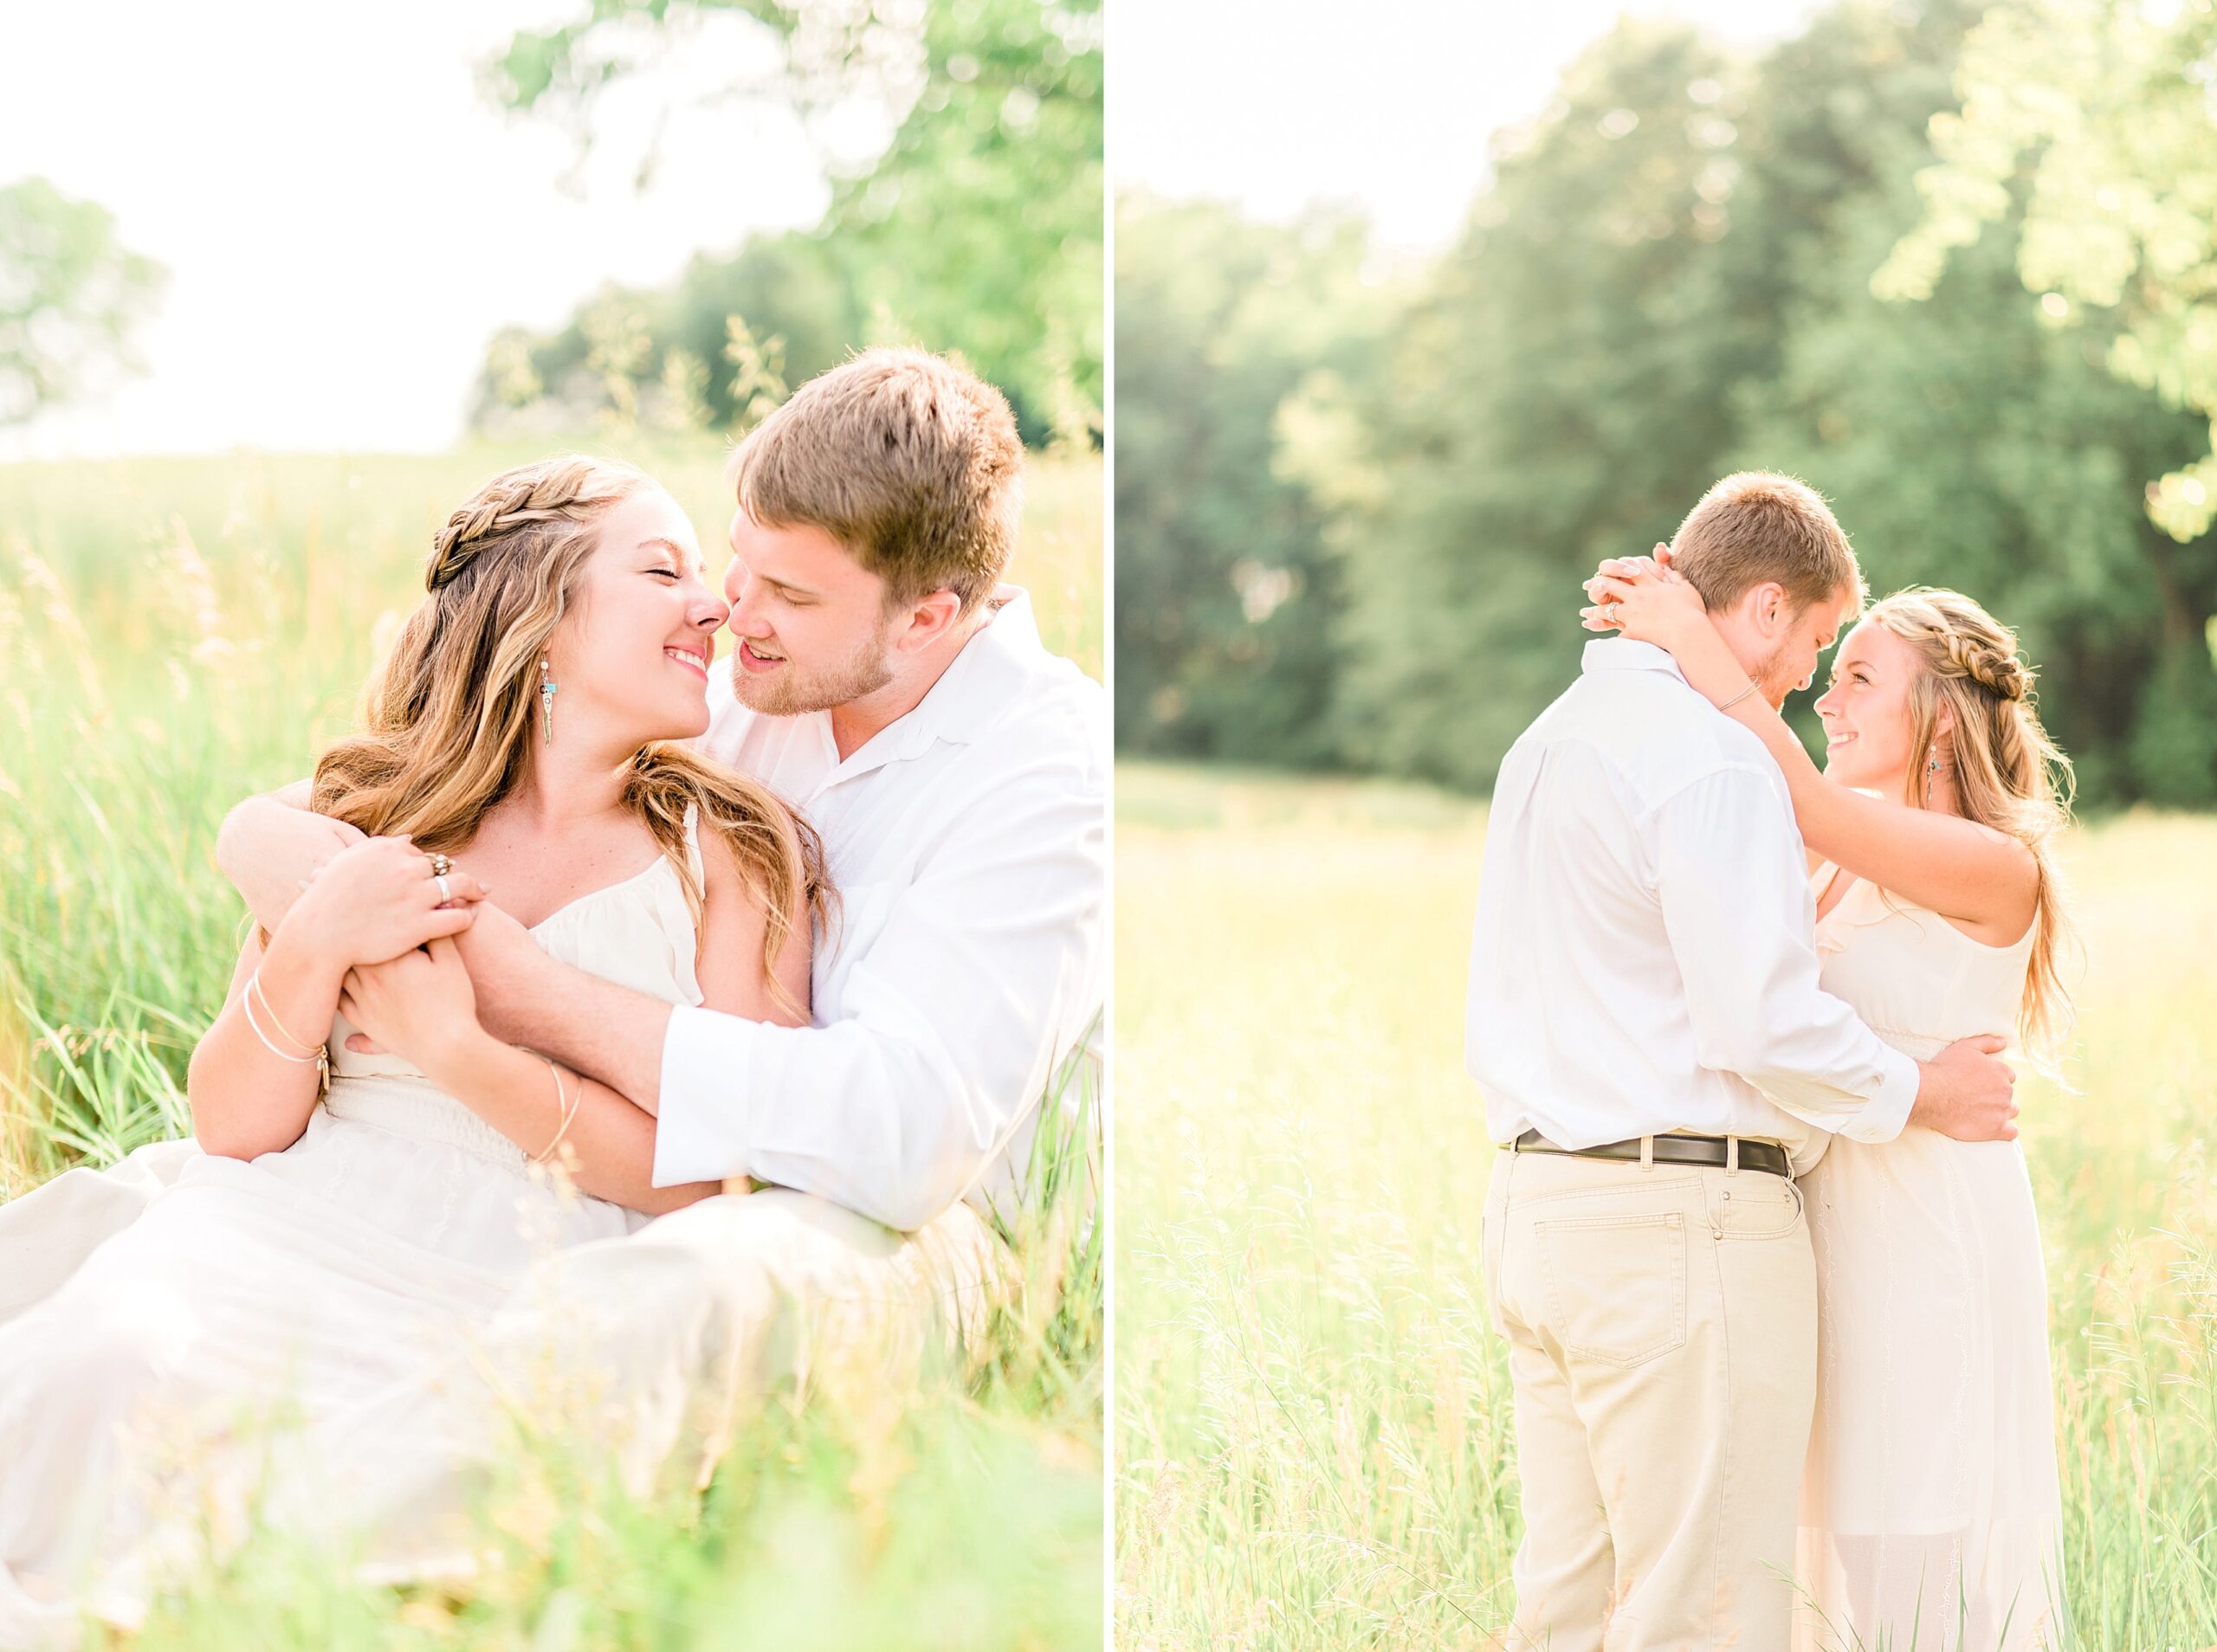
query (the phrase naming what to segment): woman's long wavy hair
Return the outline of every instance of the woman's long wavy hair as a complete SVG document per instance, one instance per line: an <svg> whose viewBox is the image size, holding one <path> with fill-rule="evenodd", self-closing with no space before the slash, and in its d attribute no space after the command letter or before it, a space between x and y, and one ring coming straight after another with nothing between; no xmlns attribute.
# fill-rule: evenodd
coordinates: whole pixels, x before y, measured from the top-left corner
<svg viewBox="0 0 2217 1652"><path fill-rule="evenodd" d="M511 795L524 776L534 727L540 659L574 599L582 567L596 546L600 520L613 506L654 482L641 470L617 462L572 455L520 466L497 474L453 513L435 537L424 578L429 595L405 623L390 655L372 674L360 705L360 730L328 747L316 765L311 806L372 835L409 834L427 852L465 846L488 810ZM645 745L633 758L623 794L678 873L700 939L705 897L687 852L684 824L688 806L728 844L767 918L762 959L773 996L800 1011L778 984L773 965L791 935L797 896L812 920L826 918L831 897L820 839L811 827L766 787L669 741Z"/></svg>
<svg viewBox="0 0 2217 1652"><path fill-rule="evenodd" d="M1875 603L1865 616L1912 647L1921 664L1908 694L1912 723L1910 803L1921 802L1921 782L1940 744L1940 709L1946 705L1953 713L1953 730L1947 741L1958 803L1964 816L2015 837L2031 850L2037 869L2036 933L2019 1016L2020 1043L2052 1064L2070 1029L2074 1008L2060 966L2078 941L2057 862L2056 839L2069 821L2074 777L2071 762L2039 720L2033 669L2020 658L2016 636L1974 600L1951 590L1913 586Z"/></svg>

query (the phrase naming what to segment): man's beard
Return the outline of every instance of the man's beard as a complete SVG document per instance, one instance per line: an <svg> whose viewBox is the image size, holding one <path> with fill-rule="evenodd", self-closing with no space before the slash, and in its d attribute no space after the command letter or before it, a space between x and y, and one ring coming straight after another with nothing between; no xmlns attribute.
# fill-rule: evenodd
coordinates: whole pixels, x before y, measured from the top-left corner
<svg viewBox="0 0 2217 1652"><path fill-rule="evenodd" d="M866 638L850 656L835 666L805 674L789 657L784 670L759 678L747 672L734 651L730 668L734 694L741 704L759 713L775 716L793 716L841 706L883 688L894 676L886 661L882 638L874 636Z"/></svg>
<svg viewBox="0 0 2217 1652"><path fill-rule="evenodd" d="M1781 709L1786 698L1797 685L1795 681L1784 679L1783 673L1787 644L1781 643L1759 661L1750 674L1762 697L1776 709Z"/></svg>

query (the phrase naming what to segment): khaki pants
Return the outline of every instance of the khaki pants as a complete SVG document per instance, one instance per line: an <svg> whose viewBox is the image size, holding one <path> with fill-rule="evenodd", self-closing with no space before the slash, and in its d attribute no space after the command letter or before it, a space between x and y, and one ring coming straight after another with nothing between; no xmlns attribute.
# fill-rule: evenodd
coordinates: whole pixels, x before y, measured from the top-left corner
<svg viewBox="0 0 2217 1652"><path fill-rule="evenodd" d="M1813 1410L1816 1334L1813 1258L1798 1191L1784 1178L1752 1171L1614 1162L1502 1150L1494 1165L1484 1220L1484 1264L1496 1326L1509 1341L1526 1533L1514 1566L1517 1611L1506 1645L1515 1652L1647 1652L1652 1649L1782 1649L1788 1643L1798 1489Z"/></svg>

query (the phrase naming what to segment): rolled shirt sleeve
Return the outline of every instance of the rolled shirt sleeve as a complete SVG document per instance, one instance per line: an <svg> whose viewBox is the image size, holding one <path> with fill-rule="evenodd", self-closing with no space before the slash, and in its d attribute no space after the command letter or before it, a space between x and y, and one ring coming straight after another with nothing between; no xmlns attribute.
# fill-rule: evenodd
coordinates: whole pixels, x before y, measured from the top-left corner
<svg viewBox="0 0 2217 1652"><path fill-rule="evenodd" d="M1797 832L1778 830L1776 811L1787 806L1774 778L1753 768L1734 766L1711 771L1656 805L1646 832L1664 926L1682 972L1698 1057L1704 1066L1736 1074L1788 1113L1822 1130L1868 1144L1891 1140L1903 1130L1920 1086L1917 1063L1877 1036L1844 1001L1823 991L1813 939L1813 908Z"/></svg>
<svg viewBox="0 0 2217 1652"><path fill-rule="evenodd" d="M917 1229L962 1197L1019 1142L1058 1060L1083 1032L1103 988L1106 771L1080 744L1041 755L948 813L946 833L889 904L847 971L838 1019L825 1026L786 1029L695 1007L675 1011L664 1042L654 1178L656 1186L741 1175L819 1195L898 1229Z"/></svg>

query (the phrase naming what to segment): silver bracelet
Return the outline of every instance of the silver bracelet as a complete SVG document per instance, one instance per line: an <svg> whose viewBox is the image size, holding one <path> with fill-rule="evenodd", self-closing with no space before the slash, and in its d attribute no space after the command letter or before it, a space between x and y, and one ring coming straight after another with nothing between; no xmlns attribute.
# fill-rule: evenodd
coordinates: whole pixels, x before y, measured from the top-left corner
<svg viewBox="0 0 2217 1652"><path fill-rule="evenodd" d="M255 1014L250 982L249 991L242 995L241 1002L249 1023L257 1037L273 1055L291 1064L307 1064L320 1061L322 1051L305 1055L293 1055L278 1048L262 1029Z"/></svg>
<svg viewBox="0 0 2217 1652"><path fill-rule="evenodd" d="M581 1075L573 1100L566 1093L561 1079L561 1069L551 1058L534 1051L549 1067L558 1102L559 1126L553 1138L541 1152L529 1159L528 1164L535 1166L543 1165L553 1157L566 1136L582 1102L585 1081Z"/></svg>
<svg viewBox="0 0 2217 1652"><path fill-rule="evenodd" d="M1751 681L1744 688L1730 699L1718 706L1717 709L1721 712L1728 711L1745 699L1757 691L1757 685Z"/></svg>
<svg viewBox="0 0 2217 1652"><path fill-rule="evenodd" d="M301 1060L313 1061L323 1045L310 1045L293 1036L277 1014L266 990L260 985L258 966L250 976L246 990L249 1010L253 995L259 991L262 1000L262 1012L267 1015L281 1037L304 1052Z"/></svg>

